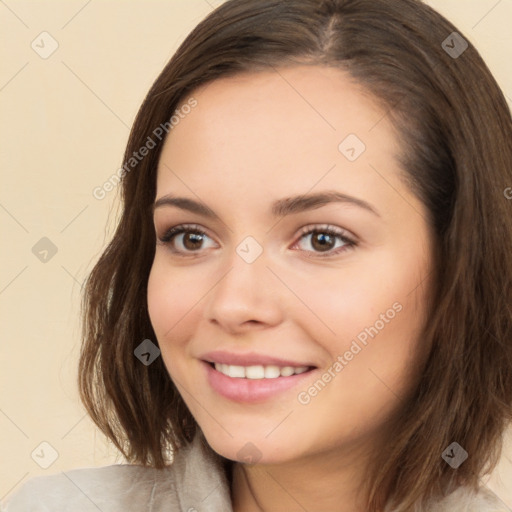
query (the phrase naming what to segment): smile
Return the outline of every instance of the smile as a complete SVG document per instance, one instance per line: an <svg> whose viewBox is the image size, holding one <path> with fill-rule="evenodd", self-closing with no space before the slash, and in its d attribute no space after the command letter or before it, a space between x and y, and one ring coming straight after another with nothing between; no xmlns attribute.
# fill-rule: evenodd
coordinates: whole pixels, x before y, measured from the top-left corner
<svg viewBox="0 0 512 512"><path fill-rule="evenodd" d="M248 379L258 380L263 379L273 379L281 377L287 377L300 374L308 371L310 367L304 366L297 367L287 366L280 367L275 365L259 365L245 366L216 363L213 365L217 371L231 378Z"/></svg>
<svg viewBox="0 0 512 512"><path fill-rule="evenodd" d="M246 366L215 362L201 361L204 372L204 376L211 390L215 393L231 401L250 404L261 403L271 400L287 392L291 392L295 388L303 388L305 379L311 379L314 373L319 371L317 367L307 366L279 366L274 364L260 365L253 364ZM294 396L289 400L294 401Z"/></svg>

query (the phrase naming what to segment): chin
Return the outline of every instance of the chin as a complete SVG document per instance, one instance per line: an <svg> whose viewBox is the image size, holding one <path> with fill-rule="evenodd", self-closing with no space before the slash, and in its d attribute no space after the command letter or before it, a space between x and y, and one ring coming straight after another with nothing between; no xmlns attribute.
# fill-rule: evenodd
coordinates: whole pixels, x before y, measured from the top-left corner
<svg viewBox="0 0 512 512"><path fill-rule="evenodd" d="M303 448L303 444L292 438L288 437L289 445L283 444L283 439L262 436L258 435L251 436L251 434L240 430L239 432L231 431L232 437L220 428L214 431L206 429L203 431L206 439L210 447L218 454L227 459L237 462L249 464L277 464L287 462L299 457L302 455L298 453L293 449L299 446Z"/></svg>

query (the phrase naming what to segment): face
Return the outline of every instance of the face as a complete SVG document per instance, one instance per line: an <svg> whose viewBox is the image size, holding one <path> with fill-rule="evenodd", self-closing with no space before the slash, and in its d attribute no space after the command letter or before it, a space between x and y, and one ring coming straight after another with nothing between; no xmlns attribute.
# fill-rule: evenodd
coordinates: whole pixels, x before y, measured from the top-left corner
<svg viewBox="0 0 512 512"><path fill-rule="evenodd" d="M384 430L385 421L396 416L401 401L414 389L425 347L420 336L425 318L433 242L425 208L403 183L397 157L404 148L380 107L340 69L300 66L273 71L245 74L212 82L193 92L197 105L172 128L159 160L154 218L157 245L148 285L148 304L150 317L167 370L213 449L230 460L275 463L348 452L356 446L373 446Z"/></svg>

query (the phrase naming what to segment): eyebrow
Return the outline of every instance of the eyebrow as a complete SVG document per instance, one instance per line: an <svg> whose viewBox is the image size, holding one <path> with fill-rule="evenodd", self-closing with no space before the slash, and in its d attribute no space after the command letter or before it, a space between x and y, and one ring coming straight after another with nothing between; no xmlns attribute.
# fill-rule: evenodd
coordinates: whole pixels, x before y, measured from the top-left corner
<svg viewBox="0 0 512 512"><path fill-rule="evenodd" d="M276 217L282 217L318 208L331 203L342 203L354 205L366 210L379 217L381 216L376 209L366 201L335 191L326 191L324 192L302 195L277 200L272 204L271 211L272 215ZM202 203L189 198L173 196L169 194L162 197L155 201L153 205L153 211L164 206L173 206L213 219L220 220L219 216L212 210Z"/></svg>

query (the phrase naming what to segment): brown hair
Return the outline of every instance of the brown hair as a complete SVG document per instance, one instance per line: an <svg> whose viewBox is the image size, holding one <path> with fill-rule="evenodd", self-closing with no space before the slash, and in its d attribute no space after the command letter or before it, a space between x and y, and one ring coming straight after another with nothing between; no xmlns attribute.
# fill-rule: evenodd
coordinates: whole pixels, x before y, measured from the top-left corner
<svg viewBox="0 0 512 512"><path fill-rule="evenodd" d="M480 477L494 468L502 450L502 435L512 416L512 204L503 192L512 185L512 120L505 98L476 49L470 44L460 56L449 51L464 40L454 39L455 26L418 0L229 0L213 12L191 32L154 83L136 117L124 157L126 163L160 125L168 122L178 105L200 85L232 74L298 64L327 65L347 70L362 88L383 104L406 149L399 159L412 191L426 204L435 231L437 258L431 311L422 338L429 349L418 387L403 408L394 436L375 458L368 481L368 510L375 512L392 502L401 511L465 484L476 489ZM83 343L79 365L79 388L82 401L94 421L129 461L161 468L168 464L169 449L178 450L191 440L197 426L159 357L147 367L134 356L134 350L145 338L156 340L148 315L146 293L156 242L151 214L156 188L156 170L163 140L122 179L122 215L113 238L88 277L83 300ZM457 469L452 469L440 456L454 440L468 452L469 458Z"/></svg>

